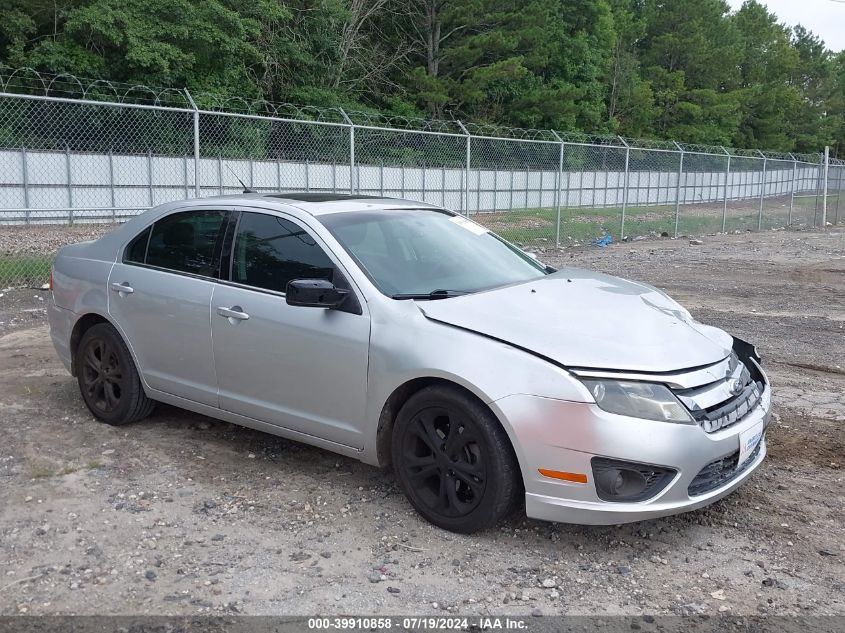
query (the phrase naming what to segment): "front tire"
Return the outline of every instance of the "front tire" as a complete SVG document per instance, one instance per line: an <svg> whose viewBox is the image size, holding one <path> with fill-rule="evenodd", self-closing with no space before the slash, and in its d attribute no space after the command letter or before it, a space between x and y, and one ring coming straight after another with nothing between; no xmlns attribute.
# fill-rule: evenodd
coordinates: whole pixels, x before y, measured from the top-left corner
<svg viewBox="0 0 845 633"><path fill-rule="evenodd" d="M398 414L392 436L392 459L399 482L412 505L428 521L446 530L462 533L470 533L492 527L513 510L522 491L519 467L506 433L489 409L476 399L457 388L446 385L435 385L419 391L407 401Z"/></svg>
<svg viewBox="0 0 845 633"><path fill-rule="evenodd" d="M115 328L109 323L100 323L91 327L83 334L75 355L76 373L82 398L93 415L107 424L118 426L133 422L148 416L156 403L145 395L138 373L128 348Z"/></svg>

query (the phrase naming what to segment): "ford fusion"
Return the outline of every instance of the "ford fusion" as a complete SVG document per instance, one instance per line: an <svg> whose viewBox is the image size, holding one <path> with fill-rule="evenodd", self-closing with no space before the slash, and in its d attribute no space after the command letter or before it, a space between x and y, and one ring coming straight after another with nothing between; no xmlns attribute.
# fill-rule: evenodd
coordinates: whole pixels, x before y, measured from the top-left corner
<svg viewBox="0 0 845 633"><path fill-rule="evenodd" d="M686 310L655 287L577 268L551 269L471 220L436 206L403 200L309 193L239 195L169 203L141 214L99 240L63 247L54 261L49 317L54 348L78 382L84 404L103 422L119 426L144 418L161 402L340 453L377 466L391 466L411 505L426 519L447 530L468 533L491 526L523 503L528 517L581 524L616 524L678 513L708 505L739 487L764 460L771 398L769 384L753 345L695 321Z"/></svg>

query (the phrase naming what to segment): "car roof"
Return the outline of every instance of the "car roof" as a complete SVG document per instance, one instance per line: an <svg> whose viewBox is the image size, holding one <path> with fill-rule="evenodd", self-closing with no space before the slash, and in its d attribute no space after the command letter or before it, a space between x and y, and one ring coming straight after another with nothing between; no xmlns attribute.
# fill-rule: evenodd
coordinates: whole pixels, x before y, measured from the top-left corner
<svg viewBox="0 0 845 633"><path fill-rule="evenodd" d="M270 192L266 193L252 192L246 192L241 194L195 199L205 203L216 200L226 201L230 203L239 201L251 203L262 202L272 204L279 203L295 207L313 216L342 212L408 209L441 209L442 207L424 202L398 198L357 194L344 194L328 192Z"/></svg>

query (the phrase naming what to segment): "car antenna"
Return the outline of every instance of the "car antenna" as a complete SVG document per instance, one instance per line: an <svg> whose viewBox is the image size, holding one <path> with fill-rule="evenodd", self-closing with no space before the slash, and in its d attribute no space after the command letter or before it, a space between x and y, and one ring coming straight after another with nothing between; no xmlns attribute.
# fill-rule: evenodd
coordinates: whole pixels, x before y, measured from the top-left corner
<svg viewBox="0 0 845 633"><path fill-rule="evenodd" d="M226 165L227 168L238 181L244 189L242 193L246 194L251 193L256 193L258 192L246 186L242 179L235 173L229 165Z"/></svg>

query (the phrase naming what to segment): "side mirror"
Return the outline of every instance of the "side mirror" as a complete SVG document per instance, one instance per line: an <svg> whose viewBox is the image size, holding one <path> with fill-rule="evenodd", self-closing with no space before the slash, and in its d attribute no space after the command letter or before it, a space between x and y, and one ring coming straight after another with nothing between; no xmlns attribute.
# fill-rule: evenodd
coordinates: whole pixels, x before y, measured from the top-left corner
<svg viewBox="0 0 845 633"><path fill-rule="evenodd" d="M293 306L325 308L330 309L338 308L350 294L348 290L336 288L332 282L322 279L298 279L289 281L286 287L286 303Z"/></svg>

